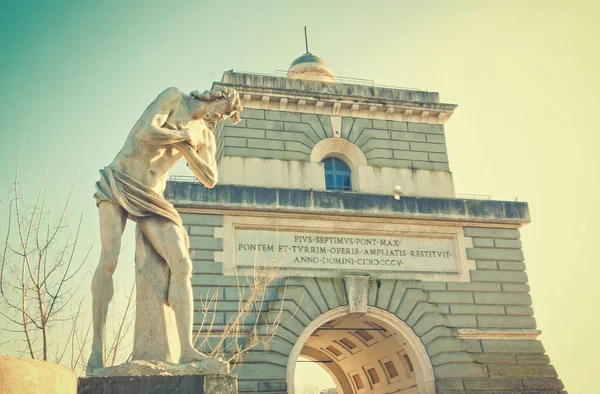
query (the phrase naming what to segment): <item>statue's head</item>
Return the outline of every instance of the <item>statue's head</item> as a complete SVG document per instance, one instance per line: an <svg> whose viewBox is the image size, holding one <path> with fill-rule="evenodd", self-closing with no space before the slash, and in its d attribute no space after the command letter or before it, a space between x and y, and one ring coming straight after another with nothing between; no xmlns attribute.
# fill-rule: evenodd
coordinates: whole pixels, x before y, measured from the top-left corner
<svg viewBox="0 0 600 394"><path fill-rule="evenodd" d="M190 93L190 97L200 100L209 102L204 112L204 119L209 122L215 122L229 118L232 118L233 124L240 122L240 114L243 110L240 100L238 92L234 89L227 87L220 88L217 88L200 93L197 90Z"/></svg>

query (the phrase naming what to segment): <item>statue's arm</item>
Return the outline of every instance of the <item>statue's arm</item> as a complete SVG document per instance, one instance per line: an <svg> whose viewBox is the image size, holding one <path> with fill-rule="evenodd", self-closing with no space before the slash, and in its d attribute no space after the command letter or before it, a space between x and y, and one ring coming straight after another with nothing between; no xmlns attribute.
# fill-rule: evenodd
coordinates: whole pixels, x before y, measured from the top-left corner
<svg viewBox="0 0 600 394"><path fill-rule="evenodd" d="M168 88L159 95L151 107L151 110L144 114L149 119L144 119L144 123L137 133L136 138L140 141L150 144L163 145L187 141L191 140L191 133L188 129L179 130L174 127L169 127L168 119L169 115L177 106L182 105L182 93L176 88Z"/></svg>
<svg viewBox="0 0 600 394"><path fill-rule="evenodd" d="M199 145L197 150L187 143L182 143L178 144L178 147L187 161L190 168L198 180L204 185L209 188L213 188L216 184L218 180L218 171L215 156L216 148L216 144L213 133L207 127L203 131L203 143Z"/></svg>

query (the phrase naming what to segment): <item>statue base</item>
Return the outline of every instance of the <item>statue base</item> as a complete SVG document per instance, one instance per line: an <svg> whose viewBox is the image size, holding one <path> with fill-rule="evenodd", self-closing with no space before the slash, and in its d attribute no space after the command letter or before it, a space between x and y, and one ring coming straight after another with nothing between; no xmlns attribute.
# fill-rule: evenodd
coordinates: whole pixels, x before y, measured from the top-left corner
<svg viewBox="0 0 600 394"><path fill-rule="evenodd" d="M178 364L156 361L132 361L113 367L99 369L87 377L79 379L78 394L140 394L144 393L163 394L237 394L237 376L229 374L229 363L218 359L208 359L203 361L182 364Z"/></svg>
<svg viewBox="0 0 600 394"><path fill-rule="evenodd" d="M178 376L201 375L229 375L229 363L220 359L214 358L209 358L201 361L180 364L158 361L137 360L131 361L112 367L108 367L95 370L87 377L102 377L125 376Z"/></svg>

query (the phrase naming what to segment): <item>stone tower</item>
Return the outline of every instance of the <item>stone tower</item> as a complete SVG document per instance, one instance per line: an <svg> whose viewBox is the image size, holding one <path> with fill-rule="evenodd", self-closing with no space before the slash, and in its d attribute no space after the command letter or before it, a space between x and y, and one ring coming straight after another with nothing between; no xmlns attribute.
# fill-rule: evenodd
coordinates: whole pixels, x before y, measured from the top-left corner
<svg viewBox="0 0 600 394"><path fill-rule="evenodd" d="M439 93L379 86L360 80L337 78L322 59L307 52L294 61L285 75L277 76L227 71L216 85L238 89L245 109L239 124L224 123L215 131L220 175L219 183L213 190L185 180L171 180L166 195L180 212L189 233L194 256L195 324L207 340L203 345L205 351L218 344L227 351L253 342L253 338L274 337L267 349L261 343L246 353L236 368L241 393L292 393L296 362L300 356L318 363L329 372L341 393L565 393L538 336L518 229L529 222L528 203L456 198L446 147L444 125L457 106L440 102ZM264 293L264 302L252 303L237 333L223 342L218 340L247 298L255 273L274 273ZM205 314L202 300L212 296L218 301Z"/></svg>

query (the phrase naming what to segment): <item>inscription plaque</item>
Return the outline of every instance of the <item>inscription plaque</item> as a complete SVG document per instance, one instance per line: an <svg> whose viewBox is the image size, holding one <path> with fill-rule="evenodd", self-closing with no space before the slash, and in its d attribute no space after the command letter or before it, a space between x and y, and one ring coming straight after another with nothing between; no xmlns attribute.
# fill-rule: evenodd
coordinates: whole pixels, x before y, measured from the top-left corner
<svg viewBox="0 0 600 394"><path fill-rule="evenodd" d="M457 273L458 269L454 238L442 237L339 234L310 232L300 232L257 229L236 228L234 232L234 247L235 265L240 266L253 266L256 260L259 265L269 265L275 262L280 268L299 269L331 269L336 270L432 272Z"/></svg>

